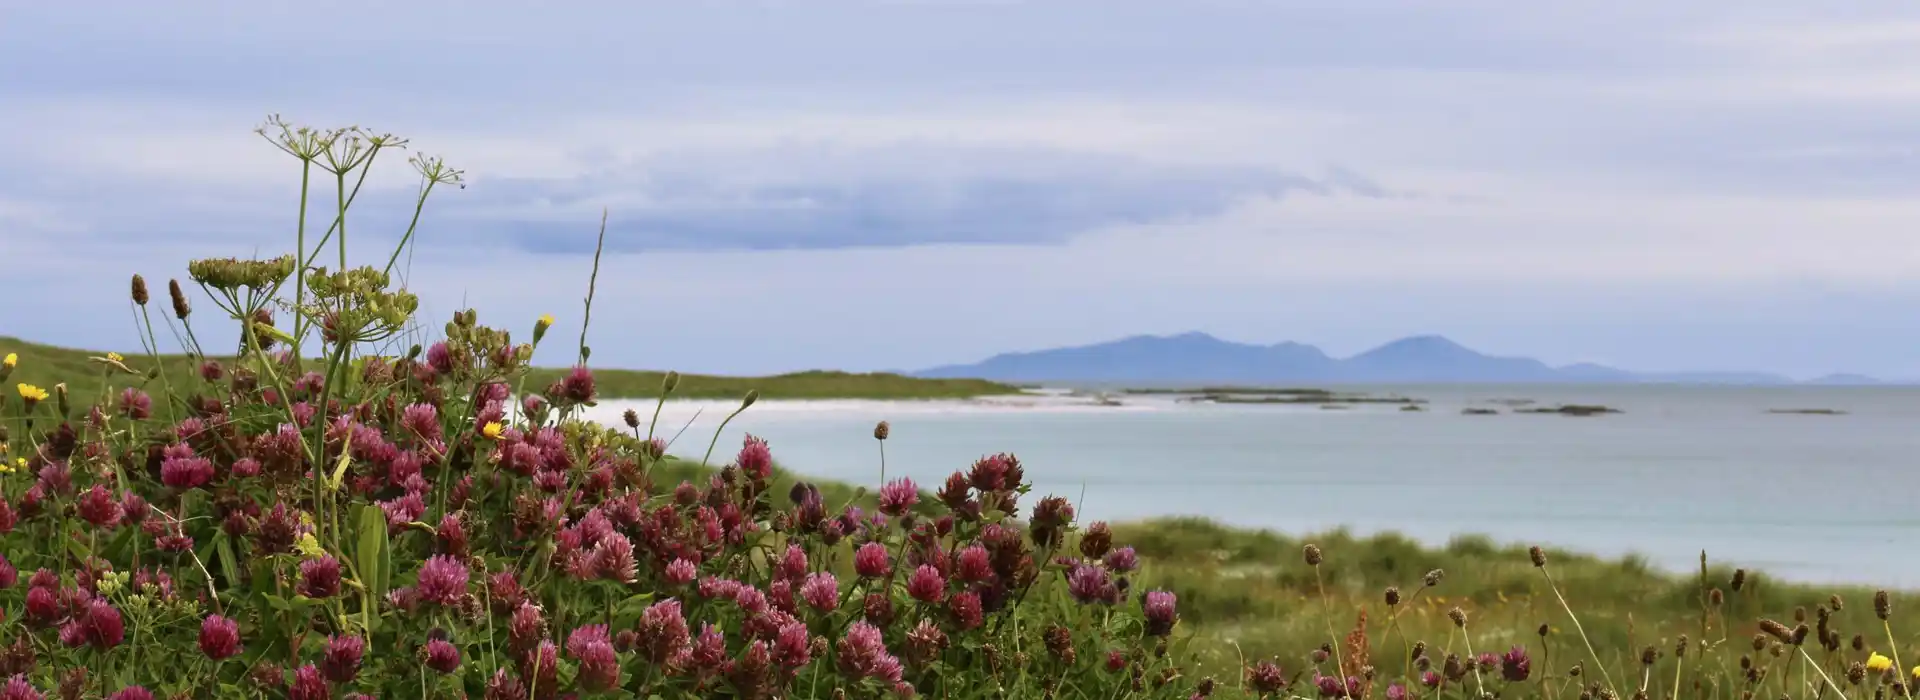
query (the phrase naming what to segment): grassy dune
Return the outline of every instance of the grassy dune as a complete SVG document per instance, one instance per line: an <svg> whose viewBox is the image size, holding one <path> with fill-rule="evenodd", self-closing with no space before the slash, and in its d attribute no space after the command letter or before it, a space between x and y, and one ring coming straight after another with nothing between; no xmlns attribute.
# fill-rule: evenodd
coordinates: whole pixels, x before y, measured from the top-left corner
<svg viewBox="0 0 1920 700"><path fill-rule="evenodd" d="M765 399L949 399L1020 393L1017 387L980 380L958 379L922 379L895 374L810 371L762 377L683 375L674 397L678 398L738 398L751 389L757 389ZM54 383L64 381L74 397L96 397L108 383L108 367L88 358L107 355L104 351L80 350L43 345L0 335L0 355L16 353L20 364L8 381L36 385L51 391ZM664 372L594 368L599 395L606 399L650 399L659 396ZM194 363L186 355L160 355L161 377L149 381L146 388L157 395L164 385L193 386L198 381ZM536 369L528 377L528 387L543 387L562 376L566 369ZM122 352L129 367L143 372L155 365L149 357L137 350ZM115 387L138 382L139 378L121 374L111 379Z"/></svg>

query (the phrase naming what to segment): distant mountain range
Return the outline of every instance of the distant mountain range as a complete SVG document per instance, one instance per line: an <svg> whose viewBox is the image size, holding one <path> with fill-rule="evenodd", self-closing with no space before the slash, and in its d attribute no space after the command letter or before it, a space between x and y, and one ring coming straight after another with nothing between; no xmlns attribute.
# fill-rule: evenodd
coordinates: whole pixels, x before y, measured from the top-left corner
<svg viewBox="0 0 1920 700"><path fill-rule="evenodd" d="M1348 358L1333 358L1315 346L1289 342L1267 346L1228 342L1198 331L1171 336L1136 336L1097 344L997 355L976 364L935 367L912 375L931 378L974 378L1021 383L1062 382L1152 385L1187 383L1225 383L1259 385L1299 382L1336 383L1640 383L1861 385L1881 383L1872 377L1840 373L1802 382L1780 375L1752 372L1637 373L1589 363L1553 367L1536 359L1485 355L1440 336L1417 336L1398 340Z"/></svg>

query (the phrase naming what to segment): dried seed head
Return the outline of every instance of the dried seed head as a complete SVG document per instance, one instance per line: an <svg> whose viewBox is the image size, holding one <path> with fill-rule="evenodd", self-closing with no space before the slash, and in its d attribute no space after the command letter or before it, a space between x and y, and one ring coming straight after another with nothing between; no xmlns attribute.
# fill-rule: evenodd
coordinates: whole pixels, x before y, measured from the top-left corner
<svg viewBox="0 0 1920 700"><path fill-rule="evenodd" d="M1828 607L1837 612L1844 609L1843 600L1837 593L1830 596L1828 603Z"/></svg>
<svg viewBox="0 0 1920 700"><path fill-rule="evenodd" d="M169 290L173 309L176 319L185 320L191 315L191 307L178 280L174 279L169 281Z"/></svg>
<svg viewBox="0 0 1920 700"><path fill-rule="evenodd" d="M1443 569L1434 569L1426 574L1423 579L1424 585L1428 587L1435 587L1441 583L1445 575Z"/></svg>
<svg viewBox="0 0 1920 700"><path fill-rule="evenodd" d="M1651 666L1658 660L1658 650L1653 646L1647 646L1642 651L1640 657L1641 663L1645 666Z"/></svg>
<svg viewBox="0 0 1920 700"><path fill-rule="evenodd" d="M1529 550L1529 557L1532 563L1536 567L1544 567L1547 562L1546 555L1543 549L1538 546L1532 546Z"/></svg>
<svg viewBox="0 0 1920 700"><path fill-rule="evenodd" d="M1741 591L1744 587L1747 576L1747 571L1743 568L1734 570L1730 583L1730 588L1735 592Z"/></svg>
<svg viewBox="0 0 1920 700"><path fill-rule="evenodd" d="M132 299L137 305L144 306L149 302L149 291L145 280L141 275L136 274L132 276L131 285L131 295Z"/></svg>
<svg viewBox="0 0 1920 700"><path fill-rule="evenodd" d="M1688 635L1680 634L1676 641L1674 651L1676 658L1683 658L1686 654L1688 650L1690 641Z"/></svg>
<svg viewBox="0 0 1920 700"><path fill-rule="evenodd" d="M1865 641L1863 635L1855 634L1851 640L1851 648L1855 651L1865 651L1866 647Z"/></svg>
<svg viewBox="0 0 1920 700"><path fill-rule="evenodd" d="M1759 621L1759 628L1768 635L1782 642L1789 642L1792 638L1792 631L1779 622L1771 619L1763 619Z"/></svg>
<svg viewBox="0 0 1920 700"><path fill-rule="evenodd" d="M1807 612L1805 606L1797 606L1793 612L1793 618L1796 623L1804 623L1807 618Z"/></svg>
<svg viewBox="0 0 1920 700"><path fill-rule="evenodd" d="M1879 590L1874 594L1873 601L1873 605L1876 616L1881 620L1885 621L1889 619L1891 610L1891 602L1889 594L1886 590Z"/></svg>
<svg viewBox="0 0 1920 700"><path fill-rule="evenodd" d="M637 429L640 422L639 416L635 410L630 408L623 413L623 419L625 424L630 428Z"/></svg>
<svg viewBox="0 0 1920 700"><path fill-rule="evenodd" d="M1709 591L1708 599L1711 606L1716 608L1721 607L1724 603L1724 593L1720 588L1716 587Z"/></svg>
<svg viewBox="0 0 1920 700"><path fill-rule="evenodd" d="M1548 623L1541 623L1537 630L1537 635L1543 638L1543 639L1549 636L1551 630Z"/></svg>
<svg viewBox="0 0 1920 700"><path fill-rule="evenodd" d="M1447 614L1448 618L1458 627L1464 628L1467 622L1467 615L1462 609L1456 606L1450 609Z"/></svg>
<svg viewBox="0 0 1920 700"><path fill-rule="evenodd" d="M1577 663L1569 669L1567 674L1569 678L1579 678L1582 674L1583 668L1583 664Z"/></svg>
<svg viewBox="0 0 1920 700"><path fill-rule="evenodd" d="M1311 544L1307 544L1304 548L1304 558L1307 565L1317 567L1323 562L1323 555L1321 550L1317 545Z"/></svg>
<svg viewBox="0 0 1920 700"><path fill-rule="evenodd" d="M1739 663L1741 670L1749 670L1752 666L1752 658L1748 655L1744 654L1740 656Z"/></svg>
<svg viewBox="0 0 1920 700"><path fill-rule="evenodd" d="M890 426L888 422L883 420L878 422L874 428L873 435L876 440L883 441L887 440L890 435Z"/></svg>
<svg viewBox="0 0 1920 700"><path fill-rule="evenodd" d="M1865 679L1867 670L1864 664L1860 662L1855 662L1847 668L1847 679L1850 684L1854 685L1858 685Z"/></svg>
<svg viewBox="0 0 1920 700"><path fill-rule="evenodd" d="M1755 634L1751 641L1752 649L1757 652L1765 649L1767 645L1767 636L1764 634Z"/></svg>
<svg viewBox="0 0 1920 700"><path fill-rule="evenodd" d="M1794 629L1791 643L1796 646L1802 646L1812 630L1806 624L1801 624Z"/></svg>
<svg viewBox="0 0 1920 700"><path fill-rule="evenodd" d="M1390 607L1397 606L1401 601L1401 594L1398 588L1389 586L1385 591L1384 597L1386 605Z"/></svg>
<svg viewBox="0 0 1920 700"><path fill-rule="evenodd" d="M1420 641L1413 646L1411 655L1415 658L1425 658L1427 649L1427 645L1424 641Z"/></svg>

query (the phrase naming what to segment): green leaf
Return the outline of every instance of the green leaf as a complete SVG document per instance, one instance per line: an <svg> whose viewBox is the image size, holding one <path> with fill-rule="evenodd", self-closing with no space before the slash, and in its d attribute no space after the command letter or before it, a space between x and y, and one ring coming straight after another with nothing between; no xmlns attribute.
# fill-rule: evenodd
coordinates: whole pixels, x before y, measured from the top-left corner
<svg viewBox="0 0 1920 700"><path fill-rule="evenodd" d="M384 512L376 506L366 505L361 507L358 517L356 559L362 581L366 588L363 604L374 610L386 596L389 588L391 574L386 550L388 546L387 520ZM378 627L377 619L369 619L369 626Z"/></svg>
<svg viewBox="0 0 1920 700"><path fill-rule="evenodd" d="M275 594L267 593L262 593L263 599L273 608L280 611L289 611L294 608L293 604L287 599Z"/></svg>
<svg viewBox="0 0 1920 700"><path fill-rule="evenodd" d="M226 534L223 532L215 538L215 551L229 589L239 586L242 579L243 572L238 566L232 543Z"/></svg>

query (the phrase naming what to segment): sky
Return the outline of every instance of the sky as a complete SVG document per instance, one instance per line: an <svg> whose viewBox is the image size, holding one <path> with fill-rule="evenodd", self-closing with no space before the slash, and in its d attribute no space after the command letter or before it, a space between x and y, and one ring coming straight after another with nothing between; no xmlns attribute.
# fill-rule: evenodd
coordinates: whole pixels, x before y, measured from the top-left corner
<svg viewBox="0 0 1920 700"><path fill-rule="evenodd" d="M1920 377L1920 81L1920 6L1907 1L1377 0L614 2L523 3L494 0L329 3L99 0L86 5L0 0L0 107L0 334L92 348L138 348L125 294L129 274L181 278L191 257L277 255L294 247L301 167L252 131L270 114L317 127L360 125L465 171L465 188L434 191L403 274L433 329L460 307L523 333L542 312L557 317L556 337L576 336L601 215L609 218L590 336L596 365L733 373L924 368L1012 351L1197 330L1244 342L1304 341L1345 356L1406 335L1441 334L1485 352L1653 371L1714 369ZM405 228L419 179L398 156L382 156L348 226L353 265L382 263ZM212 304L201 299L198 330L220 338Z"/></svg>

